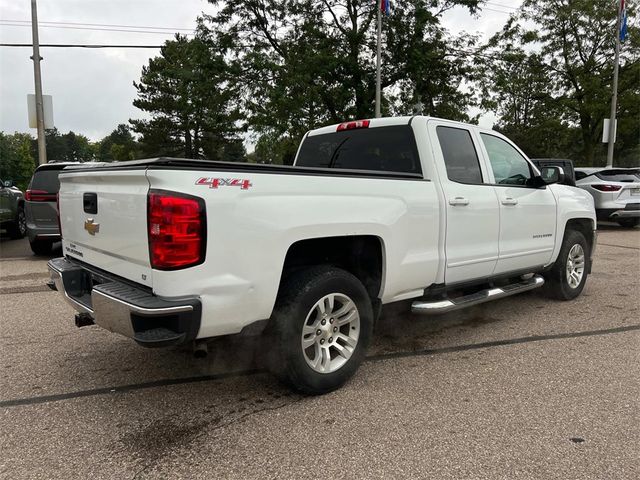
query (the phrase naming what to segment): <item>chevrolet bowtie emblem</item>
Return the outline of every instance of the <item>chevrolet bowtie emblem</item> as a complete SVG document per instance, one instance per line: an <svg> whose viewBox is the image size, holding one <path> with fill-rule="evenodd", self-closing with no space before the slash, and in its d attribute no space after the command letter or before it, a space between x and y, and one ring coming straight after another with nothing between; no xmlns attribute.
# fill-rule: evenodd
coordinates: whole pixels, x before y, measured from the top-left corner
<svg viewBox="0 0 640 480"><path fill-rule="evenodd" d="M99 223L95 223L93 218L89 218L85 221L84 226L84 228L89 234L93 236L97 233L99 232L100 225Z"/></svg>

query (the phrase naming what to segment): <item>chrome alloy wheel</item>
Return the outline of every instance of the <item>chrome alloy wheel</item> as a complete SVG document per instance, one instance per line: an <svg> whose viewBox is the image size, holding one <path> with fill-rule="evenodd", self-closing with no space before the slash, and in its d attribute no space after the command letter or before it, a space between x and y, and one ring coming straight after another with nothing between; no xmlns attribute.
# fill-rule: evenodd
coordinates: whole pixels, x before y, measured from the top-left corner
<svg viewBox="0 0 640 480"><path fill-rule="evenodd" d="M17 227L19 232L21 236L25 235L27 231L26 217L24 211L24 209L20 209L18 213L17 222Z"/></svg>
<svg viewBox="0 0 640 480"><path fill-rule="evenodd" d="M568 255L566 267L566 275L567 281L570 287L575 289L579 286L583 278L585 265L585 254L581 244L575 244L570 250Z"/></svg>
<svg viewBox="0 0 640 480"><path fill-rule="evenodd" d="M338 293L331 293L320 299L309 311L302 329L301 344L305 361L317 373L332 373L341 368L351 357L357 345L360 332L360 316L356 305L348 296Z"/></svg>

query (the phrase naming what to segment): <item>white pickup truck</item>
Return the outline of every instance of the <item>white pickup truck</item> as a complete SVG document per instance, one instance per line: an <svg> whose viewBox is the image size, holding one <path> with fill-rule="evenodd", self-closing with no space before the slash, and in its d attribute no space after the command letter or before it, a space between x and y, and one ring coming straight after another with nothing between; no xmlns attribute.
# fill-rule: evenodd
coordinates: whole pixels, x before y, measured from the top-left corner
<svg viewBox="0 0 640 480"><path fill-rule="evenodd" d="M381 305L411 299L413 312L427 314L446 312L544 286L550 297L565 300L576 298L584 288L596 241L596 219L592 197L580 189L558 184L563 171L555 166L539 172L520 149L499 133L472 125L420 116L347 122L307 132L299 148L294 166L261 165L166 158L109 164L81 169L66 168L60 176L59 206L64 256L48 262L53 286L76 308L76 325L95 324L151 347L191 342L199 346L207 338L235 334L263 334L269 351L268 364L274 373L299 391L315 394L339 388L355 371L364 357Z"/></svg>

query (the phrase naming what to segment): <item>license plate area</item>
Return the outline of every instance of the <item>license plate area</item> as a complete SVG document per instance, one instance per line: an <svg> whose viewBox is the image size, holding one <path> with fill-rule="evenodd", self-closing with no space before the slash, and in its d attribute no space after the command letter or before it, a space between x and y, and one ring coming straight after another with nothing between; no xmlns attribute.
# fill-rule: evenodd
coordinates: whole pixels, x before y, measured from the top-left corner
<svg viewBox="0 0 640 480"><path fill-rule="evenodd" d="M640 188L634 188L630 189L630 194L633 196L640 196Z"/></svg>

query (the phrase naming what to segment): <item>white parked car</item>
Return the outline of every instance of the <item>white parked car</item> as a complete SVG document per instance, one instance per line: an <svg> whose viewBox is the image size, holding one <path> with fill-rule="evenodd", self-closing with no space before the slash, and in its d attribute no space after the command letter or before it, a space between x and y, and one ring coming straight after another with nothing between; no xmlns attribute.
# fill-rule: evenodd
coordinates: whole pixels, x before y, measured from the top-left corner
<svg viewBox="0 0 640 480"><path fill-rule="evenodd" d="M576 168L576 186L590 193L594 198L596 213L599 220L615 221L624 227L631 228L640 224L640 168Z"/></svg>
<svg viewBox="0 0 640 480"><path fill-rule="evenodd" d="M76 323L81 326L93 323L136 340L138 344L151 347L193 342L198 349L207 338L233 334L263 334L270 369L295 389L316 395L339 387L355 372L364 357L381 305L411 299L413 312L424 314L447 312L544 286L549 297L568 301L578 296L585 286L596 241L596 219L592 197L580 189L551 182L563 180L559 167L549 167L543 178L519 148L499 133L472 125L420 116L347 122L310 131L301 142L294 166L263 165L164 158L109 164L79 171L69 167L62 172L59 200L64 257L49 261L53 284L77 310Z"/></svg>

